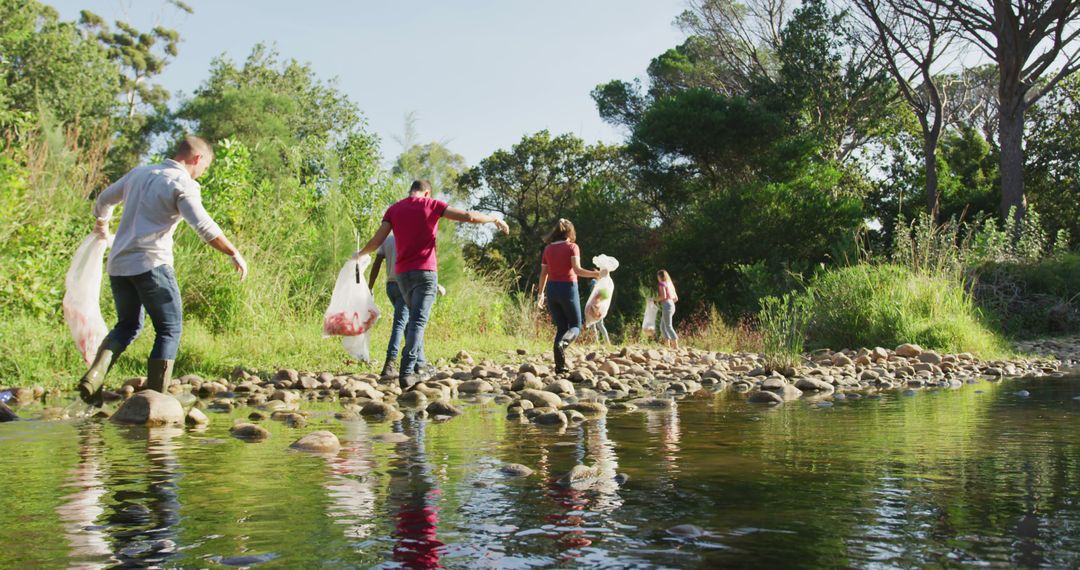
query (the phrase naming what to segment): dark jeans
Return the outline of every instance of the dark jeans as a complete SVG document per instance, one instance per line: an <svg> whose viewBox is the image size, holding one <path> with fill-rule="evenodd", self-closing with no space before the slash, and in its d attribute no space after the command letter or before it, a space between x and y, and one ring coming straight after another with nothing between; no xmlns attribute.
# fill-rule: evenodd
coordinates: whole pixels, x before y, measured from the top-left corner
<svg viewBox="0 0 1080 570"><path fill-rule="evenodd" d="M554 344L554 355L557 372L566 369L564 350L559 346L559 341L568 330L576 329L579 334L582 324L582 316L577 282L555 282L549 281L546 287L545 292L547 306L556 326L556 334Z"/></svg>
<svg viewBox="0 0 1080 570"><path fill-rule="evenodd" d="M403 376L414 372L418 362L423 358L424 333L436 295L438 283L437 271L415 270L397 274L398 285L408 309L408 316L405 331L405 345L399 372Z"/></svg>
<svg viewBox="0 0 1080 570"><path fill-rule="evenodd" d="M387 281L386 286L386 294L394 308L393 321L385 359L387 363L396 361L399 354L400 347L410 313L397 281ZM421 368L426 361L423 344L421 341L416 368Z"/></svg>
<svg viewBox="0 0 1080 570"><path fill-rule="evenodd" d="M109 276L117 315L117 322L107 338L121 349L125 348L138 337L143 325L144 312L149 315L155 331L155 341L150 355L150 359L175 360L182 332L182 306L180 293L173 268L168 265L161 265L145 273L133 276Z"/></svg>

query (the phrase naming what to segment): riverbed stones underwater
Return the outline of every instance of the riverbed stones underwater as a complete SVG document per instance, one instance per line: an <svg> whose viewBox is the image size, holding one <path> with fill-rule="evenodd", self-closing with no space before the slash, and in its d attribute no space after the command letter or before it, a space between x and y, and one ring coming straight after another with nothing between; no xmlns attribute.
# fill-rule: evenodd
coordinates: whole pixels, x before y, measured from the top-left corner
<svg viewBox="0 0 1080 570"><path fill-rule="evenodd" d="M509 363L479 362L463 351L453 362L435 369L431 375L403 394L395 378L369 373L338 373L284 369L269 374L238 366L227 378L207 379L191 374L181 377L163 394L143 389L137 378L122 383L123 391L108 393L107 401L123 401L112 417L116 423L187 423L196 429L210 419L201 411L226 412L245 406L254 408L247 421L232 428L233 435L250 443L265 440L270 434L256 422L276 420L299 430L309 423L301 404L308 401L337 402L343 408L335 417L340 421L394 422L402 417L401 409L411 409L422 416L447 420L462 413L453 400L490 400L506 405L508 419L558 429L609 413L672 409L677 399L705 390L712 392L728 390L743 394L754 405L775 406L802 400L814 403L898 389L956 388L970 382L1064 374L1080 365L1080 338L1029 343L1020 350L1055 354L1059 359L980 360L968 353L942 354L908 343L891 350L880 347L836 351L823 349L806 355L797 366L771 371L763 354L745 352L721 353L689 348L677 350L638 346L591 352L581 347L572 350L569 373L557 375L547 365L549 355L508 354ZM37 387L12 390L14 406L57 397ZM0 407L0 419L17 419L5 409ZM59 419L67 415L42 413L40 419Z"/></svg>

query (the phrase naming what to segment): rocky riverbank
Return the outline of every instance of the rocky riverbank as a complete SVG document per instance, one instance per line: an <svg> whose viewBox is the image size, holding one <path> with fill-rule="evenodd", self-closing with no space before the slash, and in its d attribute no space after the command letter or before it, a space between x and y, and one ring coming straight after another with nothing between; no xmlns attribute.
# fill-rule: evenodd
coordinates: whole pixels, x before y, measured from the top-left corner
<svg viewBox="0 0 1080 570"><path fill-rule="evenodd" d="M265 439L256 422L275 419L298 429L308 424L300 405L305 401L340 402L339 419L393 420L402 417L402 409L414 409L430 416L453 417L461 412L452 401L461 397L487 396L507 405L508 419L560 427L611 411L672 407L675 399L704 390L743 392L750 403L772 405L803 399L828 405L828 400L862 396L895 389L955 388L967 383L1025 376L1063 375L1080 364L1080 339L1059 339L1020 346L1027 353L1050 354L1055 357L1011 361L981 360L968 353L940 354L908 343L897 347L838 351L820 350L806 356L800 365L783 370L768 370L763 355L751 353L719 353L693 349L672 350L634 346L610 352L590 352L577 348L568 374L556 375L549 366L549 355L508 354L511 363L477 362L466 352L459 353L450 364L436 370L412 390L402 393L395 379L374 374L344 374L305 372L285 368L270 374L238 367L228 378L206 379L193 375L183 376L169 390L184 407L195 410L186 415L188 424L199 426L208 421L199 410L228 411L245 406L254 408L249 418L253 423L234 428L235 435L251 442ZM125 380L118 392L106 392L106 401L125 403L112 418L123 423L158 423L183 422L185 417L170 399L140 392L143 378ZM10 389L14 405L40 401L53 405L65 395L32 387ZM61 419L69 416L67 409L47 406L41 414L42 419ZM0 421L18 416L0 403ZM98 416L110 416L108 405Z"/></svg>

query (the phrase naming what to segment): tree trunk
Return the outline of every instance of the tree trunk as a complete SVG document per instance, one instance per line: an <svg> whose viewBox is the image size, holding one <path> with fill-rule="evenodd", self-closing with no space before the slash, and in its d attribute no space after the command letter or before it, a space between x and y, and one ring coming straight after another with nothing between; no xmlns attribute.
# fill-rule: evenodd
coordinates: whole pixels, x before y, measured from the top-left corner
<svg viewBox="0 0 1080 570"><path fill-rule="evenodd" d="M927 209L932 221L936 225L939 220L939 205L940 201L938 188L939 184L938 168L936 160L936 140L932 141L927 136L924 140L925 186L927 205Z"/></svg>
<svg viewBox="0 0 1080 570"><path fill-rule="evenodd" d="M1015 207L1014 215L1018 220L1026 217L1027 203L1024 184L1024 152L1023 148L1024 122L1023 101L1001 105L999 121L1000 167L1002 197L1001 198L1001 213L1004 218Z"/></svg>

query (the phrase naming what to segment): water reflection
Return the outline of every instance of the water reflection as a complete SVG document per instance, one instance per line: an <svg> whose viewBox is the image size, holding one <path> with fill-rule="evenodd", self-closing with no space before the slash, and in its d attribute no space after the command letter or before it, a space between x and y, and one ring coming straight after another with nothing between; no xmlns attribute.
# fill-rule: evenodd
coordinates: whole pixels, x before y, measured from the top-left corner
<svg viewBox="0 0 1080 570"><path fill-rule="evenodd" d="M336 523L348 526L344 535L350 539L366 539L371 536L376 527L375 522L377 492L373 472L375 454L368 425L362 421L346 421L344 425L341 452L329 458L331 475L325 485L334 501L329 508L329 514Z"/></svg>
<svg viewBox="0 0 1080 570"><path fill-rule="evenodd" d="M105 535L97 524L98 519L106 512L101 499L107 492L104 482L105 464L101 455L104 448L100 422L85 422L78 425L78 462L64 486L73 490L55 510L63 526L65 537L71 549L70 563L77 568L101 568L111 551Z"/></svg>
<svg viewBox="0 0 1080 570"><path fill-rule="evenodd" d="M179 521L177 438L183 434L183 429L172 427L150 428L125 428L118 430L122 442L111 446L104 436L105 426L97 422L84 421L77 424L79 461L70 475L69 485L77 490L64 498L64 503L57 508L57 513L64 526L65 534L72 551L73 564L81 568L98 568L106 566L139 567L160 564L175 554L176 532Z"/></svg>
<svg viewBox="0 0 1080 570"><path fill-rule="evenodd" d="M443 567L440 563L440 550L445 544L438 540L438 500L441 492L432 473L432 465L428 462L425 440L425 421L410 413L399 422L395 422L394 431L406 435L409 439L395 445L395 457L391 460L389 492L390 503L396 505L393 558L407 568L426 569Z"/></svg>

